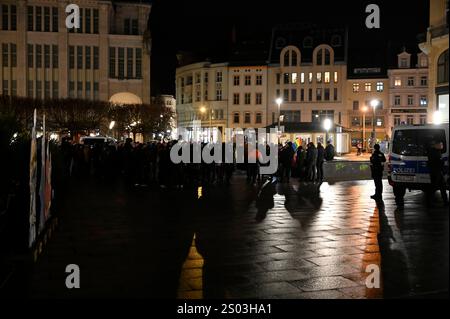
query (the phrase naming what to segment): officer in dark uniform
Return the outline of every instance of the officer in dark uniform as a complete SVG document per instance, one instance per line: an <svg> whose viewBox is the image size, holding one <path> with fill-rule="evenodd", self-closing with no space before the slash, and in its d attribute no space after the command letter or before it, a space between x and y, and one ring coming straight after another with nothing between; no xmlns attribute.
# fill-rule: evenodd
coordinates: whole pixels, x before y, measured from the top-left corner
<svg viewBox="0 0 450 319"><path fill-rule="evenodd" d="M430 176L431 183L427 198L429 206L431 204L433 199L433 195L436 189L440 189L442 199L444 203L444 205L448 206L448 197L447 197L445 180L443 172L444 170L444 162L442 159L443 143L441 142L432 141L428 150L428 165Z"/></svg>
<svg viewBox="0 0 450 319"><path fill-rule="evenodd" d="M382 198L383 186L382 181L384 166L384 162L386 162L386 159L384 155L380 150L380 145L375 143L374 147L374 151L370 158L372 178L374 179L375 186L376 190L375 189L375 194L371 196L372 199L377 200L381 200Z"/></svg>

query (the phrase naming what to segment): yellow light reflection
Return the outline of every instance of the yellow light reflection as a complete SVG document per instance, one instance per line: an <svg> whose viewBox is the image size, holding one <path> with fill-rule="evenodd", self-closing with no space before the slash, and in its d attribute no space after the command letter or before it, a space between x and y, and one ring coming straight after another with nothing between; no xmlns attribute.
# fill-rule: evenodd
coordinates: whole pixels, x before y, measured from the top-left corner
<svg viewBox="0 0 450 319"><path fill-rule="evenodd" d="M203 270L204 260L201 254L197 251L196 244L196 234L194 233L192 244L189 251L188 255L182 266L177 296L180 299L203 299Z"/></svg>
<svg viewBox="0 0 450 319"><path fill-rule="evenodd" d="M198 187L198 198L199 200L202 196L202 187L200 187L202 186Z"/></svg>

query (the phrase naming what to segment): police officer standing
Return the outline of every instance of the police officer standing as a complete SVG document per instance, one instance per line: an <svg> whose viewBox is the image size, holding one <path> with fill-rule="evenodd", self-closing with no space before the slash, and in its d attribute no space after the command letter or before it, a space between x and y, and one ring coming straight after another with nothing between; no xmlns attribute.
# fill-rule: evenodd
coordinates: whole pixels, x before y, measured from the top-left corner
<svg viewBox="0 0 450 319"><path fill-rule="evenodd" d="M386 159L384 155L380 150L380 145L375 143L374 147L374 151L370 158L372 178L373 178L375 185L375 194L371 196L372 199L377 200L381 200L382 196L383 188L382 181L384 166L384 162L386 162Z"/></svg>

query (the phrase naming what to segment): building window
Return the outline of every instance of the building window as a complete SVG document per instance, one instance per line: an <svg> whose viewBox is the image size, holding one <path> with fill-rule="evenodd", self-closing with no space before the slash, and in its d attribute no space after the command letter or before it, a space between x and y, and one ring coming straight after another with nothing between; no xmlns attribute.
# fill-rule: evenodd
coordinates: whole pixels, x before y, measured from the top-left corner
<svg viewBox="0 0 450 319"><path fill-rule="evenodd" d="M330 72L325 72L324 75L324 82L326 83L330 83Z"/></svg>
<svg viewBox="0 0 450 319"><path fill-rule="evenodd" d="M413 106L414 104L414 97L412 95L408 95L407 102L408 100L407 105L409 106Z"/></svg>
<svg viewBox="0 0 450 319"><path fill-rule="evenodd" d="M50 32L50 7L44 7L44 32Z"/></svg>
<svg viewBox="0 0 450 319"><path fill-rule="evenodd" d="M45 81L44 84L44 97L45 99L49 99L50 97L50 81Z"/></svg>
<svg viewBox="0 0 450 319"><path fill-rule="evenodd" d="M408 77L407 84L409 86L414 86L414 77Z"/></svg>
<svg viewBox="0 0 450 319"><path fill-rule="evenodd" d="M250 86L251 84L251 77L250 75L246 75L245 78L245 86Z"/></svg>
<svg viewBox="0 0 450 319"><path fill-rule="evenodd" d="M8 51L8 44L4 43L2 45L2 66L4 67L8 67L9 63L8 62L9 58Z"/></svg>
<svg viewBox="0 0 450 319"><path fill-rule="evenodd" d="M80 22L80 26L77 30L77 33L82 33L83 31L83 19L84 13L83 15L84 9L82 8L80 8L79 12L80 18L79 16Z"/></svg>
<svg viewBox="0 0 450 319"><path fill-rule="evenodd" d="M124 55L125 51L124 48L120 48L119 46L118 51L118 77L119 79L123 79L124 77Z"/></svg>
<svg viewBox="0 0 450 319"><path fill-rule="evenodd" d="M258 86L262 85L262 75L256 75L256 85Z"/></svg>
<svg viewBox="0 0 450 319"><path fill-rule="evenodd" d="M326 118L331 119L334 123L334 110L312 110L312 121L314 122L323 123L323 122Z"/></svg>
<svg viewBox="0 0 450 319"><path fill-rule="evenodd" d="M329 101L330 99L330 90L329 88L325 88L324 91L324 99L325 101Z"/></svg>
<svg viewBox="0 0 450 319"><path fill-rule="evenodd" d="M239 86L240 84L240 76L234 76L233 80L234 86Z"/></svg>
<svg viewBox="0 0 450 319"><path fill-rule="evenodd" d="M250 124L251 122L251 116L250 112L245 112L244 123L246 124Z"/></svg>
<svg viewBox="0 0 450 319"><path fill-rule="evenodd" d="M110 47L109 50L109 76L110 78L114 78L115 76L115 67L116 63L115 52L115 47Z"/></svg>
<svg viewBox="0 0 450 319"><path fill-rule="evenodd" d="M422 125L426 124L427 120L427 116L425 115L420 115L420 124Z"/></svg>
<svg viewBox="0 0 450 319"><path fill-rule="evenodd" d="M372 89L371 83L365 83L365 92L371 92L371 87Z"/></svg>
<svg viewBox="0 0 450 319"><path fill-rule="evenodd" d="M82 98L83 86L83 82L81 81L77 81L77 98Z"/></svg>
<svg viewBox="0 0 450 319"><path fill-rule="evenodd" d="M32 44L28 44L27 47L27 63L29 68L33 68L33 52L33 48L34 48Z"/></svg>
<svg viewBox="0 0 450 319"><path fill-rule="evenodd" d="M317 73L316 74L316 82L318 83L322 83L322 74L323 73L319 72Z"/></svg>
<svg viewBox="0 0 450 319"><path fill-rule="evenodd" d="M52 7L52 31L54 32L58 32L58 7Z"/></svg>
<svg viewBox="0 0 450 319"><path fill-rule="evenodd" d="M10 10L11 8L11 30L13 31L17 30L17 16L16 7L15 5L11 5Z"/></svg>
<svg viewBox="0 0 450 319"><path fill-rule="evenodd" d="M58 82L57 81L53 81L52 86L52 98L56 99L59 98Z"/></svg>
<svg viewBox="0 0 450 319"><path fill-rule="evenodd" d="M99 84L98 82L94 82L93 86L94 94L94 100L98 100L99 98Z"/></svg>
<svg viewBox="0 0 450 319"><path fill-rule="evenodd" d="M423 56L420 59L420 67L422 68L426 68L428 66L428 62L427 57Z"/></svg>
<svg viewBox="0 0 450 319"><path fill-rule="evenodd" d="M334 72L334 83L338 83L338 72Z"/></svg>
<svg viewBox="0 0 450 319"><path fill-rule="evenodd" d="M5 96L8 96L9 94L8 84L8 80L3 80L3 90L2 94Z"/></svg>
<svg viewBox="0 0 450 319"><path fill-rule="evenodd" d="M44 68L50 68L50 46L48 45L44 45Z"/></svg>
<svg viewBox="0 0 450 319"><path fill-rule="evenodd" d="M204 83L207 84L209 79L208 76L209 78L209 74L210 73L206 72L204 74Z"/></svg>
<svg viewBox="0 0 450 319"><path fill-rule="evenodd" d="M240 103L240 94L238 93L234 93L233 96L233 104L235 105L239 105Z"/></svg>
<svg viewBox="0 0 450 319"><path fill-rule="evenodd" d="M300 81L302 84L305 83L305 73L302 72L300 75Z"/></svg>
<svg viewBox="0 0 450 319"><path fill-rule="evenodd" d="M142 49L138 48L136 48L136 53L135 51L136 57L136 63L135 67L136 71L136 78L140 79L141 77L142 79Z"/></svg>
<svg viewBox="0 0 450 319"><path fill-rule="evenodd" d="M353 83L353 93L355 93L359 92L359 83Z"/></svg>
<svg viewBox="0 0 450 319"><path fill-rule="evenodd" d="M201 92L199 86L196 90L196 102L200 102L201 100Z"/></svg>
<svg viewBox="0 0 450 319"><path fill-rule="evenodd" d="M36 45L36 68L41 68L42 66L42 45Z"/></svg>
<svg viewBox="0 0 450 319"><path fill-rule="evenodd" d="M11 93L12 96L17 96L17 82L16 80L12 80Z"/></svg>
<svg viewBox="0 0 450 319"><path fill-rule="evenodd" d="M276 98L281 97L280 89L276 89L276 91L275 96L278 97Z"/></svg>
<svg viewBox="0 0 450 319"><path fill-rule="evenodd" d="M353 110L355 111L359 111L359 101L353 101Z"/></svg>
<svg viewBox="0 0 450 319"><path fill-rule="evenodd" d="M130 25L130 20L131 19L128 18L124 19L124 26L123 30L124 34L125 34L129 35L130 33L131 26Z"/></svg>
<svg viewBox="0 0 450 319"><path fill-rule="evenodd" d="M377 92L383 92L384 90L384 86L383 82L377 82L376 87Z"/></svg>
<svg viewBox="0 0 450 319"><path fill-rule="evenodd" d="M311 83L313 82L313 73L311 72L309 72L308 77L308 82Z"/></svg>
<svg viewBox="0 0 450 319"><path fill-rule="evenodd" d="M216 81L217 83L221 83L222 81L222 73L223 72L220 71L216 72Z"/></svg>
<svg viewBox="0 0 450 319"><path fill-rule="evenodd" d="M262 103L262 93L256 93L255 98L256 96L255 100L255 104L257 105L261 105Z"/></svg>
<svg viewBox="0 0 450 319"><path fill-rule="evenodd" d="M99 47L95 46L93 48L93 68L95 69L99 69Z"/></svg>
<svg viewBox="0 0 450 319"><path fill-rule="evenodd" d="M283 94L283 98L284 102L288 102L289 100L289 91L288 89L284 89Z"/></svg>
<svg viewBox="0 0 450 319"><path fill-rule="evenodd" d="M98 34L99 32L99 13L98 9L94 9L93 12L93 30L95 34Z"/></svg>
<svg viewBox="0 0 450 319"><path fill-rule="evenodd" d="M322 65L323 56L322 53L323 50L321 49L317 52L316 57L316 64L318 65Z"/></svg>
<svg viewBox="0 0 450 319"><path fill-rule="evenodd" d="M41 31L42 19L42 8L40 7L36 7L35 27L34 31Z"/></svg>
<svg viewBox="0 0 450 319"><path fill-rule="evenodd" d="M447 50L439 56L437 68L438 68L438 76L437 83L439 84L444 83L448 83L449 81L449 73L448 54L448 50Z"/></svg>
<svg viewBox="0 0 450 319"><path fill-rule="evenodd" d="M138 27L138 20L136 19L132 19L131 22L131 34L133 35L137 35L139 34Z"/></svg>
<svg viewBox="0 0 450 319"><path fill-rule="evenodd" d="M297 90L295 89L291 89L291 100L292 102L296 102L297 100Z"/></svg>
<svg viewBox="0 0 450 319"><path fill-rule="evenodd" d="M376 120L375 124L377 125L375 126L382 127L384 126L384 118L382 117L377 117Z"/></svg>
<svg viewBox="0 0 450 319"><path fill-rule="evenodd" d="M408 115L407 118L407 125L414 125L414 116L410 115Z"/></svg>
<svg viewBox="0 0 450 319"><path fill-rule="evenodd" d="M127 78L133 78L133 48L127 48Z"/></svg>
<svg viewBox="0 0 450 319"><path fill-rule="evenodd" d="M295 51L291 51L291 66L297 66L297 53Z"/></svg>
<svg viewBox="0 0 450 319"><path fill-rule="evenodd" d="M284 55L284 61L283 65L285 66L289 66L289 51L286 51Z"/></svg>
<svg viewBox="0 0 450 319"><path fill-rule="evenodd" d="M77 53L77 69L82 69L83 67L83 48L82 46L78 46L76 47Z"/></svg>
<svg viewBox="0 0 450 319"><path fill-rule="evenodd" d="M334 88L334 101L337 101L338 99L338 88Z"/></svg>
<svg viewBox="0 0 450 319"><path fill-rule="evenodd" d="M291 82L292 84L296 84L297 82L297 78L298 74L296 73L292 73L291 76Z"/></svg>
<svg viewBox="0 0 450 319"><path fill-rule="evenodd" d="M11 46L11 67L16 67L17 65L17 48L16 44L12 43Z"/></svg>
<svg viewBox="0 0 450 319"><path fill-rule="evenodd" d="M52 67L54 68L58 68L59 61L58 56L58 46L56 45L52 45Z"/></svg>
<svg viewBox="0 0 450 319"><path fill-rule="evenodd" d="M236 113L233 113L233 123L235 124L239 124L240 122L240 117L238 112L234 112Z"/></svg>
<svg viewBox="0 0 450 319"><path fill-rule="evenodd" d="M401 97L398 95L397 94L394 98L394 105L396 106L400 106L401 104Z"/></svg>
<svg viewBox="0 0 450 319"><path fill-rule="evenodd" d="M399 115L395 115L394 118L394 126L397 126L401 124L401 119Z"/></svg>
<svg viewBox="0 0 450 319"><path fill-rule="evenodd" d="M87 99L91 99L91 81L90 83L89 81L85 83L85 96Z"/></svg>
<svg viewBox="0 0 450 319"><path fill-rule="evenodd" d="M27 30L29 31L33 31L34 17L34 7L32 6L28 6L27 9Z"/></svg>
<svg viewBox="0 0 450 319"><path fill-rule="evenodd" d="M422 76L421 79L421 86L427 86L427 76Z"/></svg>
<svg viewBox="0 0 450 319"><path fill-rule="evenodd" d="M300 91L300 101L302 101L303 103L304 99L304 90L303 87Z"/></svg>
<svg viewBox="0 0 450 319"><path fill-rule="evenodd" d="M85 9L85 33L91 33L91 9Z"/></svg>
<svg viewBox="0 0 450 319"><path fill-rule="evenodd" d="M354 126L361 126L361 118L359 117L352 117L351 125Z"/></svg>
<svg viewBox="0 0 450 319"><path fill-rule="evenodd" d="M42 98L42 82L39 80L37 80L36 83L36 98Z"/></svg>
<svg viewBox="0 0 450 319"><path fill-rule="evenodd" d="M276 84L279 85L281 80L281 75L282 74L278 73L276 75Z"/></svg>
<svg viewBox="0 0 450 319"><path fill-rule="evenodd" d="M8 10L8 5L2 5L2 30L8 30L9 28L9 12L8 14L9 8Z"/></svg>
<svg viewBox="0 0 450 319"><path fill-rule="evenodd" d="M69 67L70 69L74 69L75 62L74 57L74 46L69 46Z"/></svg>
<svg viewBox="0 0 450 319"><path fill-rule="evenodd" d="M217 101L221 101L222 99L222 91L221 89L217 89L216 92L216 99Z"/></svg>
<svg viewBox="0 0 450 319"><path fill-rule="evenodd" d="M289 84L289 73L284 73L283 80L284 78L283 83L285 84Z"/></svg>
<svg viewBox="0 0 450 319"><path fill-rule="evenodd" d="M402 82L400 78L396 78L394 82L394 86L399 87L402 85Z"/></svg>
<svg viewBox="0 0 450 319"><path fill-rule="evenodd" d="M330 51L326 49L324 49L325 54L324 57L325 61L324 62L325 65L330 65L331 60L330 55Z"/></svg>
<svg viewBox="0 0 450 319"><path fill-rule="evenodd" d="M257 124L261 124L262 122L262 114L261 112L257 112L255 116L255 123Z"/></svg>
<svg viewBox="0 0 450 319"><path fill-rule="evenodd" d="M33 81L29 80L27 82L27 97L32 98L33 98Z"/></svg>
<svg viewBox="0 0 450 319"><path fill-rule="evenodd" d="M420 99L420 106L426 106L428 105L427 101L427 97L425 96L421 96Z"/></svg>
<svg viewBox="0 0 450 319"><path fill-rule="evenodd" d="M75 96L75 83L74 81L70 81L69 84L69 96L70 98L74 98Z"/></svg>
<svg viewBox="0 0 450 319"><path fill-rule="evenodd" d="M308 101L310 101L311 102L313 98L312 95L313 95L311 87L309 90L308 88Z"/></svg>
<svg viewBox="0 0 450 319"><path fill-rule="evenodd" d="M316 91L316 101L321 101L322 99L322 92L321 88L317 88Z"/></svg>
<svg viewBox="0 0 450 319"><path fill-rule="evenodd" d="M400 63L400 67L403 68L408 68L408 59L406 58L401 58Z"/></svg>

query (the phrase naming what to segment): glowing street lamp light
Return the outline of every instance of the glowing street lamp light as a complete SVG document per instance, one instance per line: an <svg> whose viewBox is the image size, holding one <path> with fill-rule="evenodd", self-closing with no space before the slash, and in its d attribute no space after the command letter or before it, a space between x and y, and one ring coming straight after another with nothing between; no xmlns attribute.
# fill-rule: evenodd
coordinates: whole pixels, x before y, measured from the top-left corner
<svg viewBox="0 0 450 319"><path fill-rule="evenodd" d="M329 131L331 128L333 124L331 120L332 119L326 118L325 118L323 122L323 128L325 129L326 133L325 140L325 144L328 140L328 135Z"/></svg>
<svg viewBox="0 0 450 319"><path fill-rule="evenodd" d="M438 125L442 124L443 120L442 117L442 113L439 111L435 111L433 114L433 124Z"/></svg>
<svg viewBox="0 0 450 319"><path fill-rule="evenodd" d="M111 121L109 125L109 130L112 130L114 127L116 123L115 121Z"/></svg>
<svg viewBox="0 0 450 319"><path fill-rule="evenodd" d="M278 107L278 127L277 131L279 132L277 132L278 138L278 145L280 142L280 118L281 116L280 111L281 105L283 101L284 100L280 97L278 97L275 101Z"/></svg>
<svg viewBox="0 0 450 319"><path fill-rule="evenodd" d="M379 101L376 99L374 99L370 101L370 104L373 109L372 124L372 128L371 145L372 150L375 144L376 136L375 127L375 123L376 109L379 104Z"/></svg>

